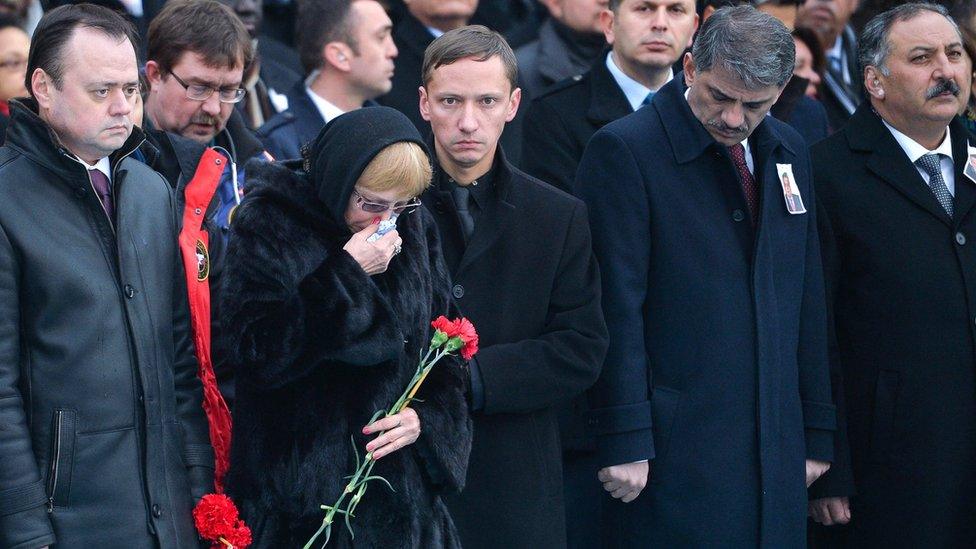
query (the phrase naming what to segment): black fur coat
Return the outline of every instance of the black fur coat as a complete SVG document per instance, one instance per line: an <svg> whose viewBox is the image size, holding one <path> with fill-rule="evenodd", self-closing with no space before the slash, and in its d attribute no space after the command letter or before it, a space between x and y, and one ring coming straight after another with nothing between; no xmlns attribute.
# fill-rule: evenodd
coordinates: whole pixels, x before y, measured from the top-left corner
<svg viewBox="0 0 976 549"><path fill-rule="evenodd" d="M238 380L231 459L226 488L254 532L254 547L300 548L322 521L321 504L334 504L355 464L351 439L361 457L368 439L360 432L377 410L389 408L403 391L432 335L430 320L451 310L449 277L440 250L437 227L423 208L401 217L397 227L403 240L402 253L394 257L386 273L369 277L342 247L350 236L347 228L331 224L308 178L279 164L249 167L249 194L236 213L226 260L222 304L227 342ZM460 360L449 357L434 367L412 406L422 421L419 441L379 460L372 473L388 479L397 492L376 481L368 488L352 520L355 538L351 540L339 514L329 547L423 548L459 547L455 528L439 494L462 489L471 445L471 423L464 393L467 371Z"/></svg>

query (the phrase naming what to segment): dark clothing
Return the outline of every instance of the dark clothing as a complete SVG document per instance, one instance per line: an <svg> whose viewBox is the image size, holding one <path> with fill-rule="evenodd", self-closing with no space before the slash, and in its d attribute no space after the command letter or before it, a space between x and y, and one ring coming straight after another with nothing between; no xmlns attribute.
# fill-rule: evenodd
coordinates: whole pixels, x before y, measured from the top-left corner
<svg viewBox="0 0 976 549"><path fill-rule="evenodd" d="M508 547L556 548L566 545L558 429L555 406L583 392L596 378L608 338L599 305L599 274L591 248L585 208L580 201L512 168L498 149L489 186L474 195L480 212L470 243L465 246L450 190L444 188L441 175L424 195L424 205L432 210L441 234L445 258L454 280L453 293L461 310L478 327L481 349L476 358L482 389L484 403L474 415L474 441L465 492L448 501L465 549ZM512 269L514 265L531 265L531 269Z"/></svg>
<svg viewBox="0 0 976 549"><path fill-rule="evenodd" d="M312 142L324 126L326 122L308 94L304 82L299 82L288 93L289 108L270 119L258 130L257 134L267 150L275 159L281 161L301 158L301 149L302 145Z"/></svg>
<svg viewBox="0 0 976 549"><path fill-rule="evenodd" d="M803 137L808 146L818 142L828 136L830 132L829 124L825 110L821 103L805 94L809 81L799 77L793 76L770 111L773 116L782 121L787 123Z"/></svg>
<svg viewBox="0 0 976 549"><path fill-rule="evenodd" d="M392 81L392 88L389 93L377 99L377 103L394 108L407 116L415 125L423 136L430 133L430 124L423 120L419 111L419 88L421 84L423 59L426 48L435 38L423 24L404 9L401 18L394 27L393 39L398 51L398 55L395 60L395 69Z"/></svg>
<svg viewBox="0 0 976 549"><path fill-rule="evenodd" d="M975 142L957 117L950 125L955 178L954 215L951 220L879 116L865 103L842 131L812 148L817 189L824 212L823 248L837 341L832 357L842 370L848 435L837 442L850 444L854 486L849 481L851 469L839 465L812 487L818 496L857 494L852 499L851 547L970 547L976 545L976 354L976 258L969 240L976 232L976 186L963 172L967 159L967 142Z"/></svg>
<svg viewBox="0 0 976 549"><path fill-rule="evenodd" d="M274 68L274 72L267 73L267 80L278 92L284 92L292 87L296 82L301 80L304 73L298 54L294 48L272 37L261 35L257 42L257 52L262 60L262 65L269 62ZM297 78L297 80L286 80L282 78Z"/></svg>
<svg viewBox="0 0 976 549"><path fill-rule="evenodd" d="M604 307L612 339L601 378L589 393L592 410L588 426L597 437L600 467L651 459L649 485L634 502L606 501L611 525L603 534L613 547L670 547L720 545L799 548L805 541L806 499L804 459L831 460L835 418L829 387L823 279L808 156L802 138L786 125L766 116L749 138L760 196L757 228L749 224L745 197L727 148L715 142L692 112L684 96L679 74L653 98L650 105L599 130L590 141L579 167L577 186L589 207L595 249L603 271ZM786 210L775 164L791 164L798 188L808 201L809 214L791 216Z"/></svg>
<svg viewBox="0 0 976 549"><path fill-rule="evenodd" d="M564 191L572 193L578 164L587 143L594 133L608 123L633 112L631 105L607 67L605 54L592 63L590 71L582 76L564 81L554 86L532 101L523 125L523 167L526 172Z"/></svg>
<svg viewBox="0 0 976 549"><path fill-rule="evenodd" d="M51 130L35 113L36 102L13 103L13 117L5 147L0 148L0 175L5 199L0 204L0 284L3 306L0 354L0 546L25 549L51 545L68 548L111 547L165 548L192 547L198 544L191 514L194 499L213 489L213 458L189 329L185 283L177 243L177 208L174 193L160 176L130 156L144 139L137 127L123 146L111 155L113 196L117 223L111 223L92 187L87 170L54 142ZM38 216L38 206L43 204L43 221Z"/></svg>
<svg viewBox="0 0 976 549"><path fill-rule="evenodd" d="M238 373L237 400L228 489L254 533L256 547L300 547L323 521L319 505L335 503L346 483L342 476L352 473L368 439L361 431L377 410L390 408L415 373L417 357L430 344L432 318L451 313L451 288L433 221L423 210L401 217L397 227L404 244L385 272L370 277L342 247L351 235L342 218L356 180L371 157L388 144L369 130L387 126L353 118L335 134L352 137L345 148L314 145L309 172L295 172L278 163L249 165L251 186L233 225L222 297L227 320L239 329L225 332ZM333 529L330 547L459 547L456 531L440 495L462 488L471 442L471 423L464 394L466 372L458 359L450 356L433 368L412 405L420 419L422 432L418 442L378 460L372 472L390 481L395 493L378 484L367 491L353 521L354 544L339 519ZM417 135L410 122L401 116L402 124ZM368 138L352 130L363 127ZM339 120L371 109L345 114Z"/></svg>
<svg viewBox="0 0 976 549"><path fill-rule="evenodd" d="M832 131L840 130L863 99L863 74L859 71L858 52L856 36L854 31L849 25L844 28L842 36L842 48L847 61L847 76L851 83L847 84L844 79L844 73L831 66L829 59L821 88L820 99L826 110ZM834 44L825 44L825 49L831 48Z"/></svg>
<svg viewBox="0 0 976 549"><path fill-rule="evenodd" d="M519 85L523 92L523 100L527 106L531 98L536 97L550 86L565 79L584 73L600 55L604 48L605 41L602 35L591 36L575 32L553 19L549 19L540 27L538 39L521 47L516 51L519 73Z"/></svg>

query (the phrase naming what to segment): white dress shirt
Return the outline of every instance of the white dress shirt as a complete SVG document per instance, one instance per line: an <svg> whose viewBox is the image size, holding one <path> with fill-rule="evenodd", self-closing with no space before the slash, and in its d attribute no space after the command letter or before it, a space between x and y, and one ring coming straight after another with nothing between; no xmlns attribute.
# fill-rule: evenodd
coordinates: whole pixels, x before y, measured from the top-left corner
<svg viewBox="0 0 976 549"><path fill-rule="evenodd" d="M611 74L632 107L634 111L640 108L649 93L659 91L657 90L652 90L624 73L615 63L613 59L613 53L612 51L607 54L606 61L606 65ZM673 71L669 68L668 78L665 83L670 82L673 78Z"/></svg>
<svg viewBox="0 0 976 549"><path fill-rule="evenodd" d="M330 102L318 95L310 88L306 85L306 92L326 123L330 122L332 119L341 115L345 112Z"/></svg>
<svg viewBox="0 0 976 549"><path fill-rule="evenodd" d="M952 146L949 128L947 126L945 136L941 144L935 150L929 150L906 135L896 129L883 120L884 124L904 151L924 181L928 186L930 178L927 172L916 163L918 159L927 154L940 154L940 167L943 179L950 193L954 196L955 189L954 170L952 155Z"/></svg>

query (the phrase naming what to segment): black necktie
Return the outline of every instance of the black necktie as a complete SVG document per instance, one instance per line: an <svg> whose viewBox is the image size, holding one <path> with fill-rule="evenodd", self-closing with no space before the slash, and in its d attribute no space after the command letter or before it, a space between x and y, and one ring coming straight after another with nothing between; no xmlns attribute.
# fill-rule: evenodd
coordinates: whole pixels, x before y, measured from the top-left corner
<svg viewBox="0 0 976 549"><path fill-rule="evenodd" d="M466 243L469 241L474 230L474 220L469 208L470 194L470 190L465 186L453 185L451 191L459 218L461 223L462 232Z"/></svg>

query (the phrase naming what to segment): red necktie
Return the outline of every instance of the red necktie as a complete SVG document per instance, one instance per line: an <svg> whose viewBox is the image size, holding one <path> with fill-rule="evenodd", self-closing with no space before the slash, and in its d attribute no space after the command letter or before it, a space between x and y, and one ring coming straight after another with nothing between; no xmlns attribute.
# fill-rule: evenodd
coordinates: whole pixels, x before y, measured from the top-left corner
<svg viewBox="0 0 976 549"><path fill-rule="evenodd" d="M114 219L114 210L113 201L108 178L104 173L96 169L89 169L89 175L94 188L109 219Z"/></svg>
<svg viewBox="0 0 976 549"><path fill-rule="evenodd" d="M749 210L752 223L755 224L759 207L759 200L758 189L754 178L748 167L745 156L745 150L742 144L740 143L728 148L733 161L740 177L744 196Z"/></svg>

